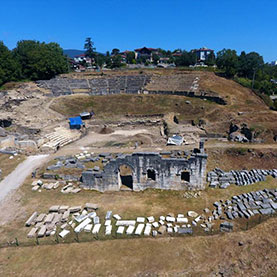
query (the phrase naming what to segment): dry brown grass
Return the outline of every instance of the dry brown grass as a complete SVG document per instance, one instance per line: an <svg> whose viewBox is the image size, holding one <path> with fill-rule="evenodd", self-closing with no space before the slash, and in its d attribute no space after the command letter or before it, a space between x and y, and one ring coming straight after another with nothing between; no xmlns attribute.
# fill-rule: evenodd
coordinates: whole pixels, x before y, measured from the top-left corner
<svg viewBox="0 0 277 277"><path fill-rule="evenodd" d="M216 274L220 276L219 272L224 273L224 276L275 276L276 272L277 240L275 233L277 226L277 219L274 218L248 231L211 236L168 238L97 241L86 243L58 244L60 245L24 247L3 249L0 250L0 275L5 276L129 276L212 276ZM242 246L237 245L239 241L243 242Z"/></svg>
<svg viewBox="0 0 277 277"><path fill-rule="evenodd" d="M25 156L24 155L20 155L16 156L12 159L9 159L10 155L4 154L0 154L0 168L2 171L2 178L3 178L12 172L17 166L19 164L25 160Z"/></svg>

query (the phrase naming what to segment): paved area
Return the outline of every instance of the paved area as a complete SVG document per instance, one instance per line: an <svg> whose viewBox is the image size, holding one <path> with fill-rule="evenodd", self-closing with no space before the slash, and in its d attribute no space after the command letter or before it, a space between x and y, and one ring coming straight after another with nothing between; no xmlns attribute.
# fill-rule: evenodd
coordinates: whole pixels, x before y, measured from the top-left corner
<svg viewBox="0 0 277 277"><path fill-rule="evenodd" d="M24 180L31 174L33 170L43 164L46 160L48 156L49 155L37 155L35 156L30 156L23 162L17 166L15 170L3 179L0 183L0 202L13 190L18 188L19 186L23 184Z"/></svg>

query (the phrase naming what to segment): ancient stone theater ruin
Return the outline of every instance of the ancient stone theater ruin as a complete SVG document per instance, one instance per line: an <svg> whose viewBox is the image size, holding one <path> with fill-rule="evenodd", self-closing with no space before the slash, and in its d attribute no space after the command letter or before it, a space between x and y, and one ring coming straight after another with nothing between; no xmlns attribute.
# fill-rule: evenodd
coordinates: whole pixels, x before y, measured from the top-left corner
<svg viewBox="0 0 277 277"><path fill-rule="evenodd" d="M205 185L205 174L206 170L207 154L204 153L204 147L203 142L200 142L200 147L190 152L180 150L179 155L167 157L167 153L140 152L136 152L132 154L122 155L109 161L104 167L102 171L97 172L91 169L87 170L82 173L82 177L83 187L89 189L94 189L102 192L107 191L117 191L121 189L122 185L129 187L129 189L136 191L144 190L148 188L172 190L183 190L204 189ZM122 166L130 169L130 173L123 175L121 171L122 170Z"/></svg>

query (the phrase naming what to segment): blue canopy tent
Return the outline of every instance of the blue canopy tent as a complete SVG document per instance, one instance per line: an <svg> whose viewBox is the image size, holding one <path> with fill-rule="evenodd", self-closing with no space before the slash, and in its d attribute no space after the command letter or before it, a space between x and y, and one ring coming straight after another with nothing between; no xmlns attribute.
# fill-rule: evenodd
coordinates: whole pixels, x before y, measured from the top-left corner
<svg viewBox="0 0 277 277"><path fill-rule="evenodd" d="M69 118L69 123L70 129L80 129L83 124L82 120L80 116L75 117Z"/></svg>

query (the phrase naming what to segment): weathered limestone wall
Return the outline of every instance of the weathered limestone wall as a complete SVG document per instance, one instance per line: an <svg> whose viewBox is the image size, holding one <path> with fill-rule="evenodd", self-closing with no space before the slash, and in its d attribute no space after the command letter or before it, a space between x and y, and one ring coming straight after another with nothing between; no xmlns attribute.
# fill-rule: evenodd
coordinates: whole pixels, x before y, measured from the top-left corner
<svg viewBox="0 0 277 277"><path fill-rule="evenodd" d="M134 192L150 188L173 190L180 190L205 189L205 176L207 155L203 153L193 153L190 158L163 158L158 153L146 152L143 153L134 153L131 155L125 155L110 161L104 168L102 172L94 172L90 170L83 172L82 177L83 186L87 188L103 191L107 191L111 190L116 191L120 190L120 174L119 169L121 165L127 165L132 169L133 187ZM181 180L181 175L183 171L189 172L189 181ZM155 174L155 181L149 178L148 177L147 170L154 170Z"/></svg>

